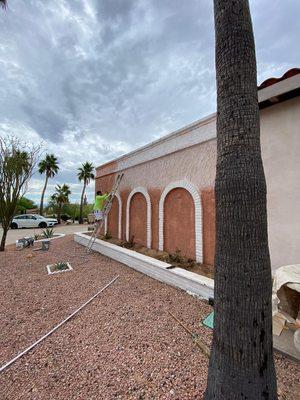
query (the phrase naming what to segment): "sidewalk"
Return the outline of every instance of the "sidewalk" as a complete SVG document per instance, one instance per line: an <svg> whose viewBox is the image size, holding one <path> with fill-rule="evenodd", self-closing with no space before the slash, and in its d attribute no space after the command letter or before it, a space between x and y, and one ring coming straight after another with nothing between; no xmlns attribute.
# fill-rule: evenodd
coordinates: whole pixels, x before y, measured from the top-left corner
<svg viewBox="0 0 300 400"><path fill-rule="evenodd" d="M23 238L25 236L34 236L32 235L42 233L43 229L37 228L22 228L24 229L9 230L7 237L6 244L7 245L12 244L16 242L16 240ZM54 227L54 231L58 233L71 234L76 232L81 231L87 230L88 226L87 224L73 224L71 225L57 225ZM0 237L2 237L2 228L0 228Z"/></svg>

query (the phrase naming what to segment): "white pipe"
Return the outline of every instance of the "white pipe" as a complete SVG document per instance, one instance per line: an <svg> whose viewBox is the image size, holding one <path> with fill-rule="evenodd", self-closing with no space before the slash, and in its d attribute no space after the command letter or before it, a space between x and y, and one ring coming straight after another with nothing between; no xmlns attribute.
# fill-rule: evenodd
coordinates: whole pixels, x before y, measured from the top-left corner
<svg viewBox="0 0 300 400"><path fill-rule="evenodd" d="M119 277L120 276L116 276L115 278L104 287L100 290L91 298L65 319L57 325L51 330L26 349L0 368L0 373L4 371L5 369L11 365L17 360L27 353L42 341L49 336L54 332L61 326L66 322L68 321L87 305L96 297L107 288L116 281Z"/></svg>

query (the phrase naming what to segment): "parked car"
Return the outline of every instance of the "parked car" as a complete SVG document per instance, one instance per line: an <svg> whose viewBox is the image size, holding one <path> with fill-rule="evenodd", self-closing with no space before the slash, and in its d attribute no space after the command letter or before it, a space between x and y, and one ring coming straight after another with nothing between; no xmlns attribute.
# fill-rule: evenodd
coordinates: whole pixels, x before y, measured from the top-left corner
<svg viewBox="0 0 300 400"><path fill-rule="evenodd" d="M51 227L58 223L57 219L53 218L46 218L40 215L34 214L25 214L23 215L18 215L14 217L12 221L11 226L12 229L25 228L42 228Z"/></svg>

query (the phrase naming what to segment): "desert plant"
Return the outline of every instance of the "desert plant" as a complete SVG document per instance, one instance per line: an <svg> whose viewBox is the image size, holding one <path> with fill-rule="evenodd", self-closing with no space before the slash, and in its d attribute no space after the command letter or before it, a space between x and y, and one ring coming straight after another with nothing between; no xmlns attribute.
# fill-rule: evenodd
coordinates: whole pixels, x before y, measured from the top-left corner
<svg viewBox="0 0 300 400"><path fill-rule="evenodd" d="M28 210L36 209L37 207L37 205L31 199L24 197L26 196L21 196L23 197L20 197L17 203L15 214L19 214L24 213Z"/></svg>
<svg viewBox="0 0 300 400"><path fill-rule="evenodd" d="M172 262L178 263L182 263L184 260L183 256L181 254L181 250L178 248L177 247L175 253L171 253L169 256L169 261Z"/></svg>
<svg viewBox="0 0 300 400"><path fill-rule="evenodd" d="M121 243L121 247L128 248L126 249L131 249L135 246L134 237L135 236L132 236L129 241L124 241Z"/></svg>
<svg viewBox="0 0 300 400"><path fill-rule="evenodd" d="M69 220L70 218L71 220L71 216L67 214L61 214L61 220L63 220L65 222Z"/></svg>
<svg viewBox="0 0 300 400"><path fill-rule="evenodd" d="M57 270L62 271L60 270L65 270L69 268L67 262L56 262L58 263L54 264L54 269Z"/></svg>
<svg viewBox="0 0 300 400"><path fill-rule="evenodd" d="M19 200L26 191L28 186L28 183L32 175L38 159L41 148L41 145L30 145L13 136L9 136L2 138L0 136L0 218L3 230L0 247L0 251L4 251L7 234Z"/></svg>
<svg viewBox="0 0 300 400"><path fill-rule="evenodd" d="M42 236L46 238L50 238L54 236L54 229L52 228L47 228L42 231Z"/></svg>
<svg viewBox="0 0 300 400"><path fill-rule="evenodd" d="M104 239L107 240L111 239L112 237L112 235L108 232L104 235Z"/></svg>

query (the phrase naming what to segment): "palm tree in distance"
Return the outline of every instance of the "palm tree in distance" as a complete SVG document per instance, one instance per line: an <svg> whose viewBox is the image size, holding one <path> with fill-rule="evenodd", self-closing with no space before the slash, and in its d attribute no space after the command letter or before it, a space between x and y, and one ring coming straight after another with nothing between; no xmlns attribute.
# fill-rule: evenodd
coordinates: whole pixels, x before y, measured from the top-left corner
<svg viewBox="0 0 300 400"><path fill-rule="evenodd" d="M55 188L55 193L51 196L51 200L52 200L56 203L58 207L57 212L57 217L58 223L61 223L61 212L63 204L69 203L69 196L71 193L69 185L65 184L61 185L57 185Z"/></svg>
<svg viewBox="0 0 300 400"><path fill-rule="evenodd" d="M0 0L0 5L2 8L6 8L7 6L7 1L5 0Z"/></svg>
<svg viewBox="0 0 300 400"><path fill-rule="evenodd" d="M95 179L95 176L93 172L94 171L94 167L92 163L86 162L84 163L83 163L81 167L78 168L78 173L77 175L80 182L83 181L83 188L81 196L80 211L79 219L79 223L82 223L83 221L82 215L83 211L84 194L85 194L86 187L90 182L91 180Z"/></svg>
<svg viewBox="0 0 300 400"><path fill-rule="evenodd" d="M271 291L272 284L267 230L266 185L260 147L260 134L255 47L248 0L214 0L216 51L215 55L217 80L217 165L215 186L216 206L216 230L214 331L212 349L209 366L208 383L204 400L242 400L277 400L276 378L273 357Z"/></svg>
<svg viewBox="0 0 300 400"><path fill-rule="evenodd" d="M53 177L58 171L59 170L58 163L57 159L54 154L46 154L45 158L41 161L40 162L38 166L39 168L38 170L40 174L45 174L46 175L44 187L41 195L40 208L40 214L43 215L43 207L44 197L48 181L48 179Z"/></svg>

